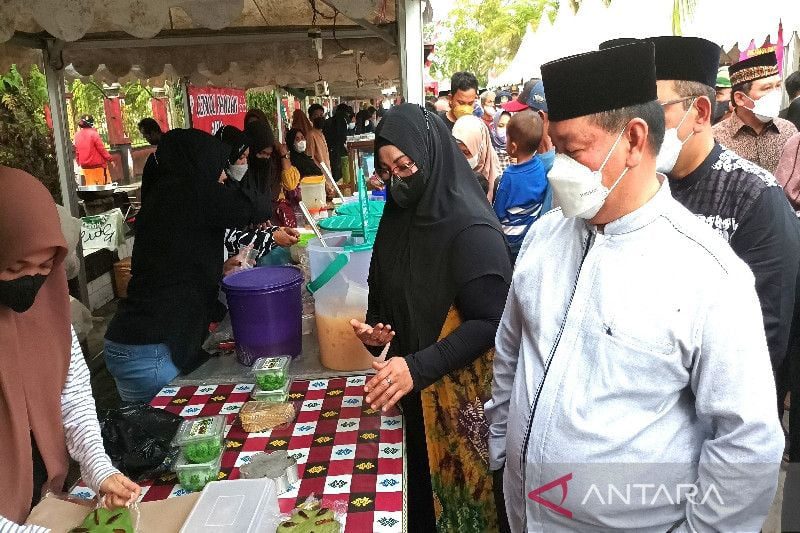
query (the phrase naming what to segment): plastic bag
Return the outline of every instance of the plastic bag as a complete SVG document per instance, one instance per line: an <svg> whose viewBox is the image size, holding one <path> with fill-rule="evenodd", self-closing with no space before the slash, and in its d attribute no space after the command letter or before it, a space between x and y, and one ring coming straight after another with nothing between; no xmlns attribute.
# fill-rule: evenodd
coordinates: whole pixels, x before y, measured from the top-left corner
<svg viewBox="0 0 800 533"><path fill-rule="evenodd" d="M115 467L134 480L152 479L170 471L172 465L180 450L170 445L183 418L168 412L145 405L130 405L106 412L101 418L101 428L105 449Z"/></svg>
<svg viewBox="0 0 800 533"><path fill-rule="evenodd" d="M304 502L300 504L289 514L283 514L276 533L287 533L311 531L322 533L331 533L343 531L343 518L346 514L347 500L333 500L332 505L324 504L312 494Z"/></svg>

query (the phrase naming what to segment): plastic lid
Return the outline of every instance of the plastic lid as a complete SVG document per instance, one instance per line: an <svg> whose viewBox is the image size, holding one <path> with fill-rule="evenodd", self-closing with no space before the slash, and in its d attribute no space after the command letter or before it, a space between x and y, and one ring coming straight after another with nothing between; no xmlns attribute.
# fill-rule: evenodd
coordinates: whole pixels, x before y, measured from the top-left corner
<svg viewBox="0 0 800 533"><path fill-rule="evenodd" d="M211 438L222 438L225 429L226 419L225 415L218 415L185 420L182 423L176 435L175 441L177 445L182 446L195 442L207 440Z"/></svg>
<svg viewBox="0 0 800 533"><path fill-rule="evenodd" d="M221 284L224 290L265 290L281 288L294 283L298 283L302 281L303 275L301 270L292 266L269 266L265 267L260 267L244 270L226 277Z"/></svg>
<svg viewBox="0 0 800 533"><path fill-rule="evenodd" d="M301 184L306 184L313 185L325 183L324 182L325 179L324 176L310 176L308 177L302 178L300 181Z"/></svg>
<svg viewBox="0 0 800 533"><path fill-rule="evenodd" d="M318 223L321 228L327 231L350 231L355 235L363 235L361 216L355 215L338 215L321 220ZM369 223L371 227L377 227L380 222L381 216L370 214L369 219ZM355 205L356 209L359 207L358 204L347 204L350 205Z"/></svg>
<svg viewBox="0 0 800 533"><path fill-rule="evenodd" d="M360 204L355 202L353 203L346 204L336 209L337 216L338 215L360 216ZM386 202L382 201L368 201L368 212L370 216L380 217L385 209Z"/></svg>
<svg viewBox="0 0 800 533"><path fill-rule="evenodd" d="M210 483L206 486L181 529L181 533L215 533L230 532L241 533L274 532L277 528L279 521L277 490L274 480L264 478L262 479L243 479Z"/></svg>
<svg viewBox="0 0 800 533"><path fill-rule="evenodd" d="M291 360L289 356L274 356L272 357L262 357L256 360L252 368L252 372L255 374L260 373L283 373L288 366Z"/></svg>
<svg viewBox="0 0 800 533"><path fill-rule="evenodd" d="M219 471L221 466L222 454L207 462L203 463L192 463L182 454L179 455L174 464L173 469L176 473L180 471L196 471L212 473L212 472L216 475Z"/></svg>

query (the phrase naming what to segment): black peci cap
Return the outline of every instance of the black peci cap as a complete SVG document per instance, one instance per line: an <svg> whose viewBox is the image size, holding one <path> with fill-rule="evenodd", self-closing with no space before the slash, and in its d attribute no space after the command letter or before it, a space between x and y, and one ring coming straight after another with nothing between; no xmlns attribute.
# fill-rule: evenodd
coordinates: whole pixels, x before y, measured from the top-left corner
<svg viewBox="0 0 800 533"><path fill-rule="evenodd" d="M541 69L544 86L547 95L548 113L550 121L560 121L654 101L657 97L654 52L654 44L647 41L638 41L634 43L568 57L544 64Z"/></svg>
<svg viewBox="0 0 800 533"><path fill-rule="evenodd" d="M717 44L705 39L694 37L663 36L647 39L655 43L655 59L657 80L681 80L701 83L711 88L715 88L721 50Z"/></svg>
<svg viewBox="0 0 800 533"><path fill-rule="evenodd" d="M614 47L621 46L634 43L640 40L639 39L628 37L617 38L608 40L603 42L599 45L599 50L603 50Z"/></svg>

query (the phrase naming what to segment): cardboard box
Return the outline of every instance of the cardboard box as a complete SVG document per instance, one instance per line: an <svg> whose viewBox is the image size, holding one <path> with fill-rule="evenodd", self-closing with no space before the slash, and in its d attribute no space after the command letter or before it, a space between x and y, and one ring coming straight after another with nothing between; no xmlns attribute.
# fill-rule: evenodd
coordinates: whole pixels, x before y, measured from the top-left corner
<svg viewBox="0 0 800 533"><path fill-rule="evenodd" d="M184 496L159 501L142 503L138 505L140 513L137 531L151 533L178 533L192 510L201 493L195 493ZM54 497L47 497L42 500L32 511L26 523L50 528L53 533L66 533L71 529L80 525L84 518L92 511L93 507L69 501L64 501Z"/></svg>

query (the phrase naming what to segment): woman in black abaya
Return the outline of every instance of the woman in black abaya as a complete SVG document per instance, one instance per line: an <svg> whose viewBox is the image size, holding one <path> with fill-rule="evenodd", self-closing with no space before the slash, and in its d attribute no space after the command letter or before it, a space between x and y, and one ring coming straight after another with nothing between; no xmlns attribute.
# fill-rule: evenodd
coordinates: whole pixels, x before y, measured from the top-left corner
<svg viewBox="0 0 800 533"><path fill-rule="evenodd" d="M376 354L390 341L389 360L373 364L378 374L366 384L367 399L374 408L386 409L399 402L405 415L407 445L409 531L490 531L498 529L488 462L488 427L481 406L491 395L491 364L495 334L501 317L512 273L508 249L497 220L466 161L441 119L416 105L406 104L391 109L377 128L375 150L379 175L389 182L386 207L375 242L369 280L369 305L366 324L353 320L354 332Z"/></svg>

